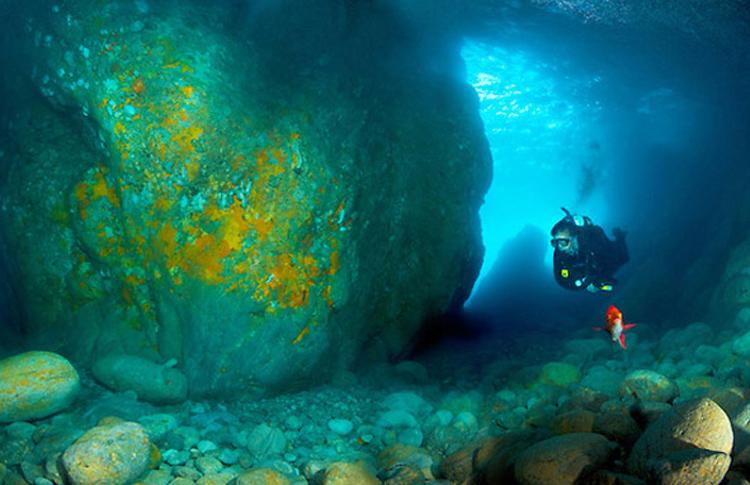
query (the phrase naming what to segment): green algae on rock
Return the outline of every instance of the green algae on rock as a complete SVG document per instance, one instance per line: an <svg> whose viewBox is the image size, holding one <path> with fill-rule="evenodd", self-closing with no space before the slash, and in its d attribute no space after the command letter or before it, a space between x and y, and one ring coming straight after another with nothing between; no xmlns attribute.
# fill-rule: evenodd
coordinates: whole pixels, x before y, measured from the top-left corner
<svg viewBox="0 0 750 485"><path fill-rule="evenodd" d="M148 15L123 3L89 0L53 8L51 3L29 13L28 42L34 64L33 80L46 101L36 106L47 129L27 127L16 154L9 154L11 175L2 191L10 209L1 215L9 250L23 267L35 267L20 279L20 300L28 315L28 332L68 347L82 363L120 352L159 362L177 358L193 395L230 395L240 389L255 394L310 385L336 373L361 356L383 358L402 352L425 319L463 303L478 271L482 253L477 212L489 179L490 159L476 107L476 95L464 82L445 75L426 80L417 72L396 72L374 61L365 75L347 64L350 55L360 55L361 43L350 42L352 52L325 51L291 58L300 65L284 65L264 47L269 32L250 30L242 41L227 33L214 13L187 4L179 12L154 6ZM398 47L417 56L425 54L407 44Z"/></svg>
<svg viewBox="0 0 750 485"><path fill-rule="evenodd" d="M80 388L80 380L77 372L67 359L57 354L50 352L32 351L13 356L0 361L0 423L38 419L52 415L68 407L75 398Z"/></svg>

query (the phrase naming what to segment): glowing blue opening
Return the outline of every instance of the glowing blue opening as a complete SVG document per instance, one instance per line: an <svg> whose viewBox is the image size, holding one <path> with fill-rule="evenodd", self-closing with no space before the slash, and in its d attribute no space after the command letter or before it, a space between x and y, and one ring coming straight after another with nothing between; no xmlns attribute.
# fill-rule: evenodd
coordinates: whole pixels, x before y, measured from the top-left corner
<svg viewBox="0 0 750 485"><path fill-rule="evenodd" d="M601 139L604 133L599 123L601 105L591 93L601 80L591 75L571 75L569 66L535 58L533 53L467 41L461 52L466 64L468 81L479 95L481 113L493 160L493 180L480 211L486 254L476 288L494 264L498 251L526 225L534 225L547 232L563 215L559 207L564 206L574 212L587 215L600 222L607 217L607 207L597 181L606 176L607 154ZM551 262L551 247L546 260Z"/></svg>

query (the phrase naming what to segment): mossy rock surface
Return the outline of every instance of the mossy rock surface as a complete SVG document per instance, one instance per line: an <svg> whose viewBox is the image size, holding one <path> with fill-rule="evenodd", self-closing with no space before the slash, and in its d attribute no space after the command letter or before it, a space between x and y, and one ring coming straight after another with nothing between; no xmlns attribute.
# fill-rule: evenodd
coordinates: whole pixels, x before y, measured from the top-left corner
<svg viewBox="0 0 750 485"><path fill-rule="evenodd" d="M233 19L231 9L205 9L188 2L176 10L154 3L146 12L132 8L132 2L86 0L63 5L39 1L27 13L29 29L19 31L19 42L37 62L32 82L40 96L23 111L29 122L15 125L16 148L9 153L0 193L11 209L0 214L3 241L19 274L12 274L26 317L26 331L91 361L120 352L159 362L177 359L193 396L234 396L240 390L256 395L312 385L349 366L357 358L387 358L402 353L426 319L462 305L481 266L482 250L478 210L490 179L490 156L472 88L453 75L426 79L417 66L433 57L416 44L383 38L385 52L373 52L368 43L324 13L311 23L312 7L270 8L258 23L241 26L241 40L225 28ZM386 62L390 48L397 48L409 62L397 70ZM394 20L384 16L370 19L386 29ZM445 52L459 64L458 52Z"/></svg>
<svg viewBox="0 0 750 485"><path fill-rule="evenodd" d="M43 418L65 409L73 402L80 388L79 376L76 370L66 358L51 352L33 351L0 360L0 423L6 423Z"/></svg>

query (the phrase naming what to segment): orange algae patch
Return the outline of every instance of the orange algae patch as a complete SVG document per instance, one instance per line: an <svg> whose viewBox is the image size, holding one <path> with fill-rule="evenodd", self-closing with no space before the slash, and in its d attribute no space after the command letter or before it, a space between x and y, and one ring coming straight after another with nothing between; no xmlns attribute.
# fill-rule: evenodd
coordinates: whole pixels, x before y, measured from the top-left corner
<svg viewBox="0 0 750 485"><path fill-rule="evenodd" d="M177 233L176 229L170 223L166 223L159 231L157 235L158 243L163 255L170 259L175 254L177 246L177 240L176 242Z"/></svg>
<svg viewBox="0 0 750 485"><path fill-rule="evenodd" d="M78 202L79 213L82 219L86 220L88 216L87 210L86 210L90 203L87 194L87 190L88 186L85 182L81 182L77 184L74 191L76 199Z"/></svg>
<svg viewBox="0 0 750 485"><path fill-rule="evenodd" d="M340 267L340 262L339 255L338 251L333 251L330 256L330 266L328 272L329 275L334 275L339 271Z"/></svg>
<svg viewBox="0 0 750 485"><path fill-rule="evenodd" d="M114 190L109 186L101 171L98 171L95 176L95 181L92 187L92 200L95 200L99 198L105 198L115 207L120 207L120 202L118 197Z"/></svg>
<svg viewBox="0 0 750 485"><path fill-rule="evenodd" d="M114 127L114 131L116 135L119 135L125 132L126 130L125 126L120 122L119 121L115 123Z"/></svg>
<svg viewBox="0 0 750 485"><path fill-rule="evenodd" d="M305 326L295 338L292 342L292 345L296 345L311 332L309 326Z"/></svg>
<svg viewBox="0 0 750 485"><path fill-rule="evenodd" d="M205 282L211 284L217 284L223 282L225 278L222 276L223 266L222 262L223 258L229 254L228 246L222 241L217 241L213 235L209 234L204 234L197 239L194 243L184 248L184 259L181 263L182 269L187 273L192 273Z"/></svg>
<svg viewBox="0 0 750 485"><path fill-rule="evenodd" d="M179 152L182 154L186 154L194 151L193 142L203 134L204 129L193 125L180 130L178 133L172 135L171 141L177 144L179 148Z"/></svg>
<svg viewBox="0 0 750 485"><path fill-rule="evenodd" d="M189 97L188 98L192 96L194 92L194 88L193 87L188 85L181 88L181 90L185 97Z"/></svg>
<svg viewBox="0 0 750 485"><path fill-rule="evenodd" d="M136 78L131 85L132 90L137 94L139 95L143 93L145 89L144 81L140 78Z"/></svg>
<svg viewBox="0 0 750 485"><path fill-rule="evenodd" d="M310 278L307 273L313 273L317 269L313 266L308 267L306 263L314 262L313 257L308 260L304 258L302 264L296 263L290 254L283 254L278 256L276 265L270 270L271 278L259 289L266 297L271 289L276 291L277 298L279 305L283 308L291 307L296 308L306 305L309 301L310 286L313 286L313 282Z"/></svg>
<svg viewBox="0 0 750 485"><path fill-rule="evenodd" d="M200 169L200 165L199 162L195 161L185 162L186 171L187 169L188 180L192 182L195 177L198 173Z"/></svg>

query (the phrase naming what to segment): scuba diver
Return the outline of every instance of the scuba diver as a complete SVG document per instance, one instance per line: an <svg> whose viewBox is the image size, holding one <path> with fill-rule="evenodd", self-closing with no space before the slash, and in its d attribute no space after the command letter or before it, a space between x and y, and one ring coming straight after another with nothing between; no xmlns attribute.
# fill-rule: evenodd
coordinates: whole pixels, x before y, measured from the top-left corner
<svg viewBox="0 0 750 485"><path fill-rule="evenodd" d="M562 287L573 290L585 289L591 292L612 291L616 281L613 275L621 266L629 260L628 252L625 242L625 232L618 228L613 229L614 241L609 239L602 228L592 223L591 219L585 216L572 215L567 209L562 208L566 215L554 225L551 231L552 238L551 244L554 248L554 272L556 280Z"/></svg>

